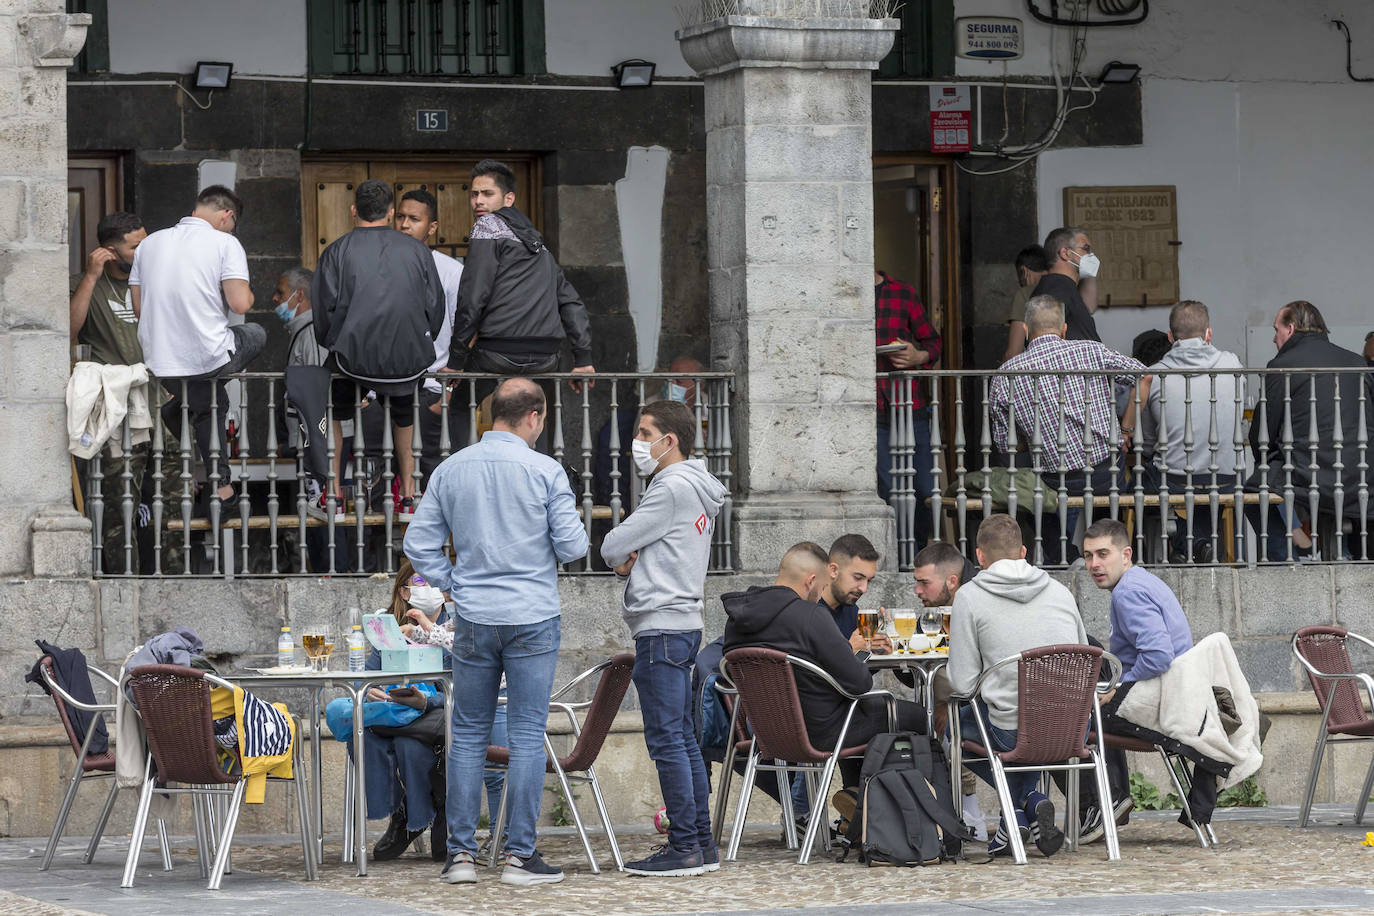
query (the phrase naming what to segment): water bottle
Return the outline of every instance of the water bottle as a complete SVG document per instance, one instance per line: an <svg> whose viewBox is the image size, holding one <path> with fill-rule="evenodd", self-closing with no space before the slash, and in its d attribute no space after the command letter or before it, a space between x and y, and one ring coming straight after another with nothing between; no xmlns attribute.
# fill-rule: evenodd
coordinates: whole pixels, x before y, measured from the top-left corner
<svg viewBox="0 0 1374 916"><path fill-rule="evenodd" d="M282 626L278 640L277 649L277 667L288 668L294 667L294 641L291 635L289 626Z"/></svg>
<svg viewBox="0 0 1374 916"><path fill-rule="evenodd" d="M354 624L347 638L348 658L348 668L350 672L361 672L366 670L366 641L359 624Z"/></svg>

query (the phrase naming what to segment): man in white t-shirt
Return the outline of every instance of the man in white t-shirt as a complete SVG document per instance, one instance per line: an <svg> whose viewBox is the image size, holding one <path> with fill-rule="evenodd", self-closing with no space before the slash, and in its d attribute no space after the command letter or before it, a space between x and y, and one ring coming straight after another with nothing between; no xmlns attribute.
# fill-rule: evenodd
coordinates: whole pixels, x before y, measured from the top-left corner
<svg viewBox="0 0 1374 916"><path fill-rule="evenodd" d="M264 327L250 323L230 326L229 314L245 315L254 305L244 248L232 234L243 210L241 201L230 189L217 185L208 187L198 194L192 214L172 227L150 234L136 250L129 282L145 362L172 397L162 409L162 418L175 436L181 435L183 408L192 424L203 463L221 501L233 500L234 492L225 455L223 419L229 401L222 376L242 371L262 350L267 339ZM213 423L220 423L217 454L210 451Z"/></svg>
<svg viewBox="0 0 1374 916"><path fill-rule="evenodd" d="M418 460L425 482L442 459L442 435L443 387L438 379L426 378L420 393L420 425L422 448ZM463 265L461 261L432 248L433 259L444 291L445 307L441 327L434 339L435 359L427 371L432 374L448 371L453 320ZM423 189L415 189L402 194L395 213L395 228L428 245L438 233L438 203L433 194ZM467 402L458 403L450 390L448 451L457 451L455 435L461 422L466 429L467 417Z"/></svg>

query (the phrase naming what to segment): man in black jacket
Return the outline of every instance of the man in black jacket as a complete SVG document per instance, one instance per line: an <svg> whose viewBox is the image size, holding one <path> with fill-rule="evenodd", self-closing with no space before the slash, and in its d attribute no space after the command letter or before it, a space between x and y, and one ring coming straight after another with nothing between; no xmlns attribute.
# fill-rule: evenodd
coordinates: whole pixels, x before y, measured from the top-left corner
<svg viewBox="0 0 1374 916"><path fill-rule="evenodd" d="M1263 425L1258 407L1250 431L1250 444L1257 462L1248 489L1257 490L1261 479L1266 478L1270 493L1284 494L1290 472L1295 510L1316 528L1319 520L1359 519L1362 451L1367 454L1374 431L1374 381L1362 356L1329 342L1327 326L1318 308L1310 302L1299 300L1283 305L1273 322L1277 355L1267 365L1268 370L1310 368L1365 370L1340 372L1295 372L1288 375L1277 373L1266 375ZM1278 509L1271 509L1268 525L1268 555L1271 560L1287 559L1286 526ZM1346 549L1367 559L1368 546L1359 544L1358 535L1346 540ZM1258 507L1247 507L1247 515L1257 534L1260 530ZM1288 399L1287 427L1291 432L1291 443L1285 443L1285 393Z"/></svg>
<svg viewBox="0 0 1374 916"><path fill-rule="evenodd" d="M370 390L389 400L401 496L396 507L398 518L410 518L416 501L412 440L415 383L434 361L434 337L439 332L445 313L444 289L429 248L409 235L392 230L393 194L388 183L371 178L358 185L352 210L356 225L351 232L330 244L322 253L310 289L316 340L331 353L326 366L347 376L333 386L334 443L342 442L340 420L352 418L359 394ZM319 505L310 507L312 514L323 516L332 510L336 521L343 521L343 506L339 499L341 451L336 444L331 499L322 496Z"/></svg>
<svg viewBox="0 0 1374 916"><path fill-rule="evenodd" d="M847 693L863 694L872 688L872 676L865 663L867 651L856 654L818 599L830 563L825 550L810 541L791 546L783 557L773 587L751 587L746 591L721 596L728 618L725 630L725 652L744 647L762 647L789 653L822 667ZM851 702L812 674L798 669L794 672L809 740L817 750L833 750ZM860 746L876 735L890 731L886 704L881 696L862 700L843 739L846 746ZM918 703L897 700L897 731L926 732L926 714ZM857 785L862 762L858 757L840 761L842 784L847 787Z"/></svg>

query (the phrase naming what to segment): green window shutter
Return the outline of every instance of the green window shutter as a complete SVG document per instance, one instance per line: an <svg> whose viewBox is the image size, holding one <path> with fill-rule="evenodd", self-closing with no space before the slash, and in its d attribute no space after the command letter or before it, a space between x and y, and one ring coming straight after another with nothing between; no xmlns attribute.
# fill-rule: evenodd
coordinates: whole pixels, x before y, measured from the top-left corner
<svg viewBox="0 0 1374 916"><path fill-rule="evenodd" d="M952 76L954 72L954 10L952 0L906 0L896 15L902 25L895 37L893 49L880 64L877 76L883 78L931 79Z"/></svg>
<svg viewBox="0 0 1374 916"><path fill-rule="evenodd" d="M107 0L66 0L66 11L70 13L91 13L93 22L87 31L85 44L75 59L69 71L74 74L100 72L107 72L110 68L108 38L108 19Z"/></svg>

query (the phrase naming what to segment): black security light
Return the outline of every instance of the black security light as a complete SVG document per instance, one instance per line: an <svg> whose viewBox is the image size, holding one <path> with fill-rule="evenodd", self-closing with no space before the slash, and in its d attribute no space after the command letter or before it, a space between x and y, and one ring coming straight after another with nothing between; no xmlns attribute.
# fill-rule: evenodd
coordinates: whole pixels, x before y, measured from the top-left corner
<svg viewBox="0 0 1374 916"><path fill-rule="evenodd" d="M211 90L226 90L229 86L232 74L233 64L229 62L200 61L196 63L193 84L193 88Z"/></svg>
<svg viewBox="0 0 1374 916"><path fill-rule="evenodd" d="M1141 69L1138 65L1115 61L1111 61L1104 68L1099 78L1100 84L1128 84L1135 81L1138 77Z"/></svg>
<svg viewBox="0 0 1374 916"><path fill-rule="evenodd" d="M616 64L612 69L618 88L648 88L652 84L656 64L640 59L629 59Z"/></svg>

